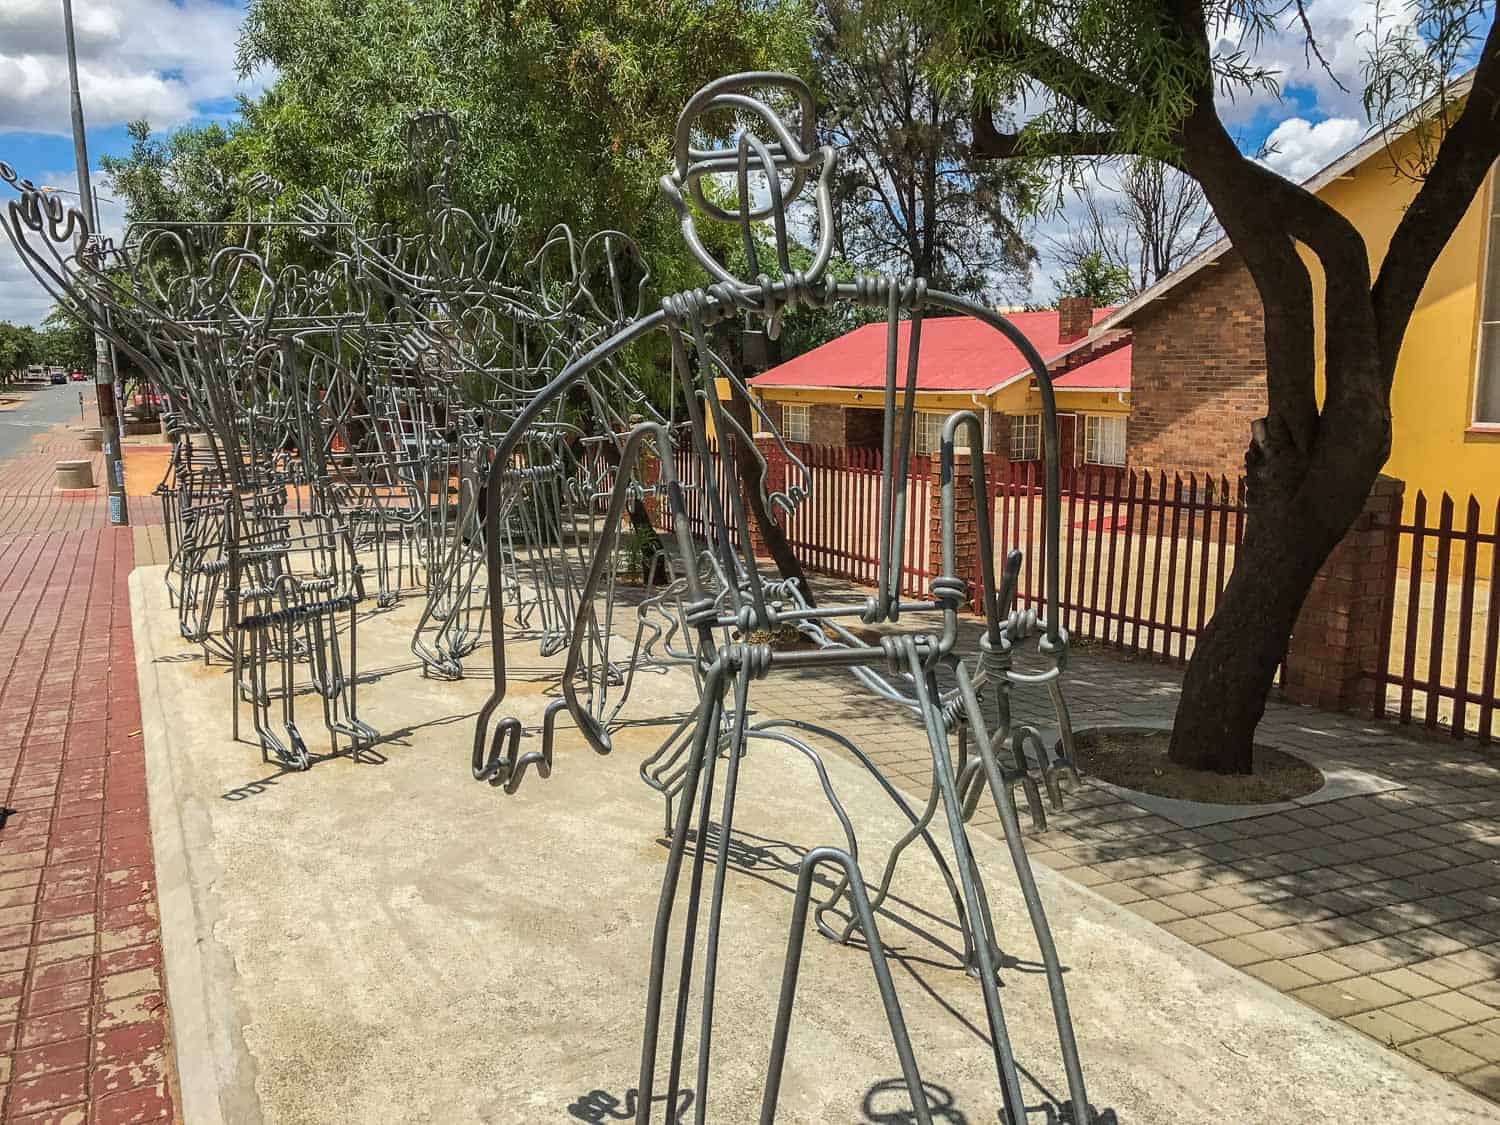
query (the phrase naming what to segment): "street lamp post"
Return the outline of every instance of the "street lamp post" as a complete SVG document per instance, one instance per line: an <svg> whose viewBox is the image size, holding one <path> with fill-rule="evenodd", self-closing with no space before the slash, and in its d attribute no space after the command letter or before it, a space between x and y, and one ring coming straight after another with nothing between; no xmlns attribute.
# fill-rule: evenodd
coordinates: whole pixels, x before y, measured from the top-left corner
<svg viewBox="0 0 1500 1125"><path fill-rule="evenodd" d="M100 422L109 500L110 523L114 525L129 525L129 515L125 489L121 426L115 391L115 370L112 346L96 327L95 334L96 367L95 372L96 397ZM71 0L62 0L70 87L71 112L81 208L91 233L98 234L99 218L92 192L78 76ZM102 309L84 310L96 318L104 313ZM87 244L80 247L80 254L93 252Z"/></svg>

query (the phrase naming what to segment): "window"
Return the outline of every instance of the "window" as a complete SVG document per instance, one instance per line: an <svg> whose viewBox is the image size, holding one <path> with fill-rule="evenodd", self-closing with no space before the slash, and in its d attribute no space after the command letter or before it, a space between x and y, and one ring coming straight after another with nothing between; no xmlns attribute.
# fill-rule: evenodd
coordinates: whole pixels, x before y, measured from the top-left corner
<svg viewBox="0 0 1500 1125"><path fill-rule="evenodd" d="M810 441L810 430L809 409L807 405L789 405L783 405L783 415L782 436L786 441L806 443Z"/></svg>
<svg viewBox="0 0 1500 1125"><path fill-rule="evenodd" d="M913 444L913 453L917 455L926 455L940 451L942 431L949 414L920 411L915 414Z"/></svg>
<svg viewBox="0 0 1500 1125"><path fill-rule="evenodd" d="M1086 415L1085 422L1084 463L1108 466L1124 466L1126 462L1126 419L1122 416Z"/></svg>
<svg viewBox="0 0 1500 1125"><path fill-rule="evenodd" d="M1039 460L1041 449L1041 414L1030 415L1018 415L1010 417L1010 460L1015 461Z"/></svg>
<svg viewBox="0 0 1500 1125"><path fill-rule="evenodd" d="M1473 416L1475 425L1500 425L1500 183L1500 164L1492 171L1487 212L1487 251L1482 287L1479 332L1479 349Z"/></svg>

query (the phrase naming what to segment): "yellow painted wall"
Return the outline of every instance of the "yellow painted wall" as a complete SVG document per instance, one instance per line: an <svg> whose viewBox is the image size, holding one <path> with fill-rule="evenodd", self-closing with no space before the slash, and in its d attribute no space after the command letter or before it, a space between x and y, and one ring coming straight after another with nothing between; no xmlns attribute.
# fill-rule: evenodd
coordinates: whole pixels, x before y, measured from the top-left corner
<svg viewBox="0 0 1500 1125"><path fill-rule="evenodd" d="M1107 393L1075 391L1059 389L1056 396L1059 412L1099 415L1130 415L1130 397L1127 391L1122 402L1114 392ZM1033 414L1042 412L1042 403L1040 393L1032 387L1028 392L1023 409L1015 412Z"/></svg>
<svg viewBox="0 0 1500 1125"><path fill-rule="evenodd" d="M1471 425L1477 357L1480 286L1484 249L1484 209L1496 175L1495 170L1465 214L1448 245L1439 256L1420 297L1401 350L1392 392L1393 446L1385 472L1406 481L1408 512L1418 489L1424 490L1432 506L1445 490L1462 503L1472 491L1485 504L1492 504L1500 490L1500 431L1481 432ZM1416 152L1413 138L1398 141L1393 154L1380 150L1348 176L1326 185L1318 194L1348 217L1366 240L1373 278L1377 273L1395 229L1419 185L1395 169L1392 158L1409 160ZM1324 312L1321 271L1309 253L1304 252L1314 278L1320 362Z"/></svg>
<svg viewBox="0 0 1500 1125"><path fill-rule="evenodd" d="M1018 380L989 396L978 395L979 404L966 392L946 393L918 392L916 406L919 411L952 412L966 409L981 412L985 403L994 414L1029 414L1042 412L1040 393L1025 380ZM830 404L852 407L880 409L883 404L883 392L873 389L829 388L803 389L780 387L755 388L756 395L765 403ZM1128 391L1123 403L1115 393L1072 391L1063 389L1057 392L1058 410L1069 413L1128 415L1130 409Z"/></svg>

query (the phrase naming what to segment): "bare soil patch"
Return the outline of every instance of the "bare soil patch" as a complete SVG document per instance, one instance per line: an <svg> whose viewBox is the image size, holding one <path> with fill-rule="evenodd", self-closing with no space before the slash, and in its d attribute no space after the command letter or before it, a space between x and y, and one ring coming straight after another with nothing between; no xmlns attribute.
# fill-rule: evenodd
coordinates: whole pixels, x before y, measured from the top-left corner
<svg viewBox="0 0 1500 1125"><path fill-rule="evenodd" d="M1279 802L1313 793L1323 785L1324 777L1316 767L1284 751L1258 744L1254 748L1252 775L1232 775L1182 768L1168 759L1170 732L1083 732L1076 738L1078 765L1086 774L1125 788L1167 798L1230 805L1244 805Z"/></svg>

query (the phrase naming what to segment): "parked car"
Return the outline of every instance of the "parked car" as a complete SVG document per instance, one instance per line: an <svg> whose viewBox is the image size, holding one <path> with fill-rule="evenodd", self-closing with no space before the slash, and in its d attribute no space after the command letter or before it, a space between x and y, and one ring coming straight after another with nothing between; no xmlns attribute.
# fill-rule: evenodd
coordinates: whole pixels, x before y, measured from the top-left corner
<svg viewBox="0 0 1500 1125"><path fill-rule="evenodd" d="M81 370L73 370L70 375L71 380L75 382L85 382L88 378L87 374Z"/></svg>
<svg viewBox="0 0 1500 1125"><path fill-rule="evenodd" d="M49 380L52 385L66 384L68 381L67 373L61 368L54 368L49 373Z"/></svg>

